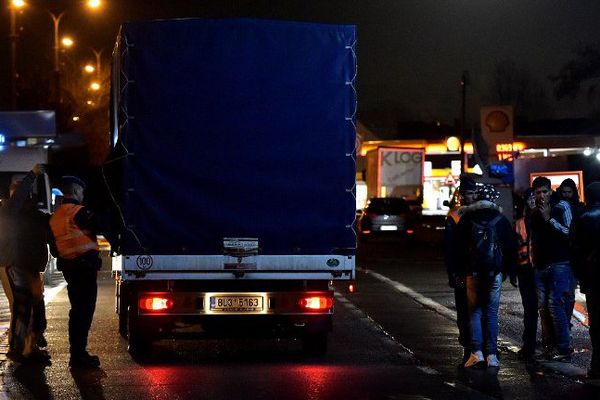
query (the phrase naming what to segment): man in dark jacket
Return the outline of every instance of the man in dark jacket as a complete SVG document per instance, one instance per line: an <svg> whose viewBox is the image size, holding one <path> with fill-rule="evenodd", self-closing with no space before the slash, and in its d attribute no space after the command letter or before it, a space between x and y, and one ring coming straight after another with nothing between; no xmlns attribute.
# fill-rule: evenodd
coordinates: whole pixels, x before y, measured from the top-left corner
<svg viewBox="0 0 600 400"><path fill-rule="evenodd" d="M466 278L467 295L471 330L471 355L464 365L466 368L479 366L500 367L497 354L498 316L501 288L504 276L509 275L512 283L516 285L516 237L508 219L501 214L501 208L494 203L500 195L491 185L481 185L477 190L477 201L471 205L459 208L460 219L456 229L457 259L455 264L463 267L458 275Z"/></svg>
<svg viewBox="0 0 600 400"><path fill-rule="evenodd" d="M538 306L535 281L535 271L531 263L530 248L531 214L535 208L535 196L532 189L528 188L524 194L525 203L522 216L515 221L515 231L517 235L518 243L518 267L517 271L519 292L521 296L524 313L523 322L523 347L518 351L519 358L527 361L533 358L535 352L537 340L538 310Z"/></svg>
<svg viewBox="0 0 600 400"><path fill-rule="evenodd" d="M569 305L572 300L573 275L569 259L569 230L572 218L571 208L565 200L561 200L553 206L550 201L552 194L552 189L549 178L544 177L536 177L532 184L536 199L536 208L531 217L531 254L533 265L535 269L535 278L542 331L542 339L546 358L556 361L570 361L573 350L571 346L571 334L569 328Z"/></svg>
<svg viewBox="0 0 600 400"><path fill-rule="evenodd" d="M545 355L549 359L556 361L570 361L572 351L569 324L569 306L573 296L572 290L574 277L570 266L569 245L568 235L572 219L571 209L567 201L561 200L554 206L550 203L552 192L550 179L544 177L537 177L532 184L536 197L536 208L531 217L531 250L532 262L535 269L535 276Z"/></svg>
<svg viewBox="0 0 600 400"><path fill-rule="evenodd" d="M589 331L592 344L592 357L588 377L594 379L600 379L600 257L600 182L595 182L586 187L586 196L587 204L583 211L575 217L572 224L570 234L572 268L580 281L581 291L585 293L590 327Z"/></svg>
<svg viewBox="0 0 600 400"><path fill-rule="evenodd" d="M448 277L448 283L450 287L454 289L454 293L457 317L457 325L459 332L459 342L463 349L463 358L460 366L464 365L471 353L470 348L471 343L466 286L464 277L457 273L464 268L455 264L456 260L455 254L456 250L456 227L459 220L457 209L451 208L446 218L444 239L445 249L445 261ZM475 200L475 195L477 186L475 181L467 175L461 175L460 180L459 192L461 205L466 206L472 204Z"/></svg>
<svg viewBox="0 0 600 400"><path fill-rule="evenodd" d="M7 267L7 272L13 292L13 296L9 346L7 357L14 361L21 362L32 359L43 361L49 360L48 354L37 347L38 339L42 334L45 327L45 316L43 298L43 285L40 273L44 271L48 260L48 245L52 243L52 237L49 226L49 216L37 210L35 202L31 197L32 188L36 177L44 173L42 165L36 165L23 181L13 185L11 189L11 197L2 208L2 219L5 236L2 244L3 262Z"/></svg>

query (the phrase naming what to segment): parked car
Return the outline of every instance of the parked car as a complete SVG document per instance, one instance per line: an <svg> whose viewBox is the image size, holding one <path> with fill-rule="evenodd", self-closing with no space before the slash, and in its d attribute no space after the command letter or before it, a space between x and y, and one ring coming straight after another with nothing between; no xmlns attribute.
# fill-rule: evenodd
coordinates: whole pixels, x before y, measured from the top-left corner
<svg viewBox="0 0 600 400"><path fill-rule="evenodd" d="M358 222L358 230L362 239L365 239L376 234L393 233L409 236L414 234L415 221L417 216L410 209L408 202L402 198L371 198L368 202L363 211Z"/></svg>

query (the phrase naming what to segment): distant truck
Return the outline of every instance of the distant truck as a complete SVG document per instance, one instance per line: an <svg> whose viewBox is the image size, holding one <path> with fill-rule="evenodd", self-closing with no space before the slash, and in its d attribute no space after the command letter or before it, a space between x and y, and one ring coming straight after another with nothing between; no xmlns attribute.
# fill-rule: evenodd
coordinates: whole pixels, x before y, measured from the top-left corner
<svg viewBox="0 0 600 400"><path fill-rule="evenodd" d="M379 147L376 149L372 150L367 153L367 184L369 198L380 197L397 197L405 198L411 205L411 210L421 209L424 172L424 162L425 154L424 149L389 147Z"/></svg>
<svg viewBox="0 0 600 400"><path fill-rule="evenodd" d="M120 333L128 339L130 353L135 357L149 356L153 340L189 334L199 337L291 337L301 339L307 353L324 354L332 326L334 281L351 282L355 277L355 148L356 78L355 27L347 26L244 19L207 20L183 19L127 23L121 27L114 51L112 82L112 124L113 158L105 167L124 228L117 243L113 243L113 269L116 280L116 305Z"/></svg>

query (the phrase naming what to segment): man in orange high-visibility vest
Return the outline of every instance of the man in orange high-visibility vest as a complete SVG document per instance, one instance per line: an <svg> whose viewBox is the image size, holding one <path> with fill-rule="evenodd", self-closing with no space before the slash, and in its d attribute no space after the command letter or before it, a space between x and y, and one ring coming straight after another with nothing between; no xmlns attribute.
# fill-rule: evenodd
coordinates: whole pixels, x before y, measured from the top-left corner
<svg viewBox="0 0 600 400"><path fill-rule="evenodd" d="M524 313L523 320L524 327L522 336L523 344L518 353L520 359L527 361L531 360L535 354L537 338L538 312L538 305L535 281L535 271L532 264L530 254L530 219L532 211L536 208L535 199L535 195L532 189L530 188L525 191L524 196L525 203L522 216L515 221L515 231L517 235L518 243L518 264L517 268L518 284L519 291L521 295Z"/></svg>
<svg viewBox="0 0 600 400"><path fill-rule="evenodd" d="M469 357L471 353L471 339L465 278L460 276L459 271L463 269L461 265L456 265L456 239L455 231L460 218L457 212L458 207L454 204L448 213L445 223L444 246L445 263L448 275L448 284L454 291L455 301L457 316L457 325L459 332L459 342L463 349L463 356L459 365L462 367ZM461 175L460 180L459 192L460 196L460 203L463 207L469 205L476 201L476 193L477 185L473 178L467 175Z"/></svg>
<svg viewBox="0 0 600 400"><path fill-rule="evenodd" d="M67 176L62 178L61 187L64 197L63 201L50 220L50 224L55 240L58 253L57 268L62 272L67 283L68 296L71 304L71 309L69 313L69 328L70 358L69 367L74 368L95 368L100 366L99 357L90 354L86 351L89 330L91 326L97 298L97 273L101 266L101 262L95 229L94 215L91 210L82 205L85 186L84 182L75 176Z"/></svg>

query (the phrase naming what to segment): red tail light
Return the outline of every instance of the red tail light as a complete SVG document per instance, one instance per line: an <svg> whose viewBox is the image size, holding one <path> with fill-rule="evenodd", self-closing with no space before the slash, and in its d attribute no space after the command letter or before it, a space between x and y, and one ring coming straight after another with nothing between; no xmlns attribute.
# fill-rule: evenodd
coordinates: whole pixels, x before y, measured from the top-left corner
<svg viewBox="0 0 600 400"><path fill-rule="evenodd" d="M372 232L369 230L364 230L360 232L363 234L369 234Z"/></svg>
<svg viewBox="0 0 600 400"><path fill-rule="evenodd" d="M322 310L329 309L333 307L333 298L329 297L321 296L315 296L311 297L303 298L299 300L299 305L303 308L311 310Z"/></svg>
<svg viewBox="0 0 600 400"><path fill-rule="evenodd" d="M165 297L144 297L139 299L139 309L146 311L164 311L172 309L174 305L174 303L172 299Z"/></svg>
<svg viewBox="0 0 600 400"><path fill-rule="evenodd" d="M405 232L410 235L414 234L414 230L410 229L409 229Z"/></svg>

